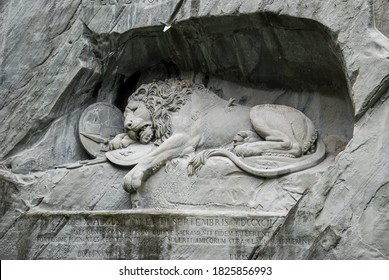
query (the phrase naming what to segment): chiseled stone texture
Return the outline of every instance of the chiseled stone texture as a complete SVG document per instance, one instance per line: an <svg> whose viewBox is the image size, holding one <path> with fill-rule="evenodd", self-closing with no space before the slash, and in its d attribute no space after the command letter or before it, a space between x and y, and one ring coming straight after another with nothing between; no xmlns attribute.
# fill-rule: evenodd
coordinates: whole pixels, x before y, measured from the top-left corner
<svg viewBox="0 0 389 280"><path fill-rule="evenodd" d="M357 122L355 126L354 137L350 142L345 151L338 155L335 165L324 174L321 181L307 192L293 209L289 213L285 222L269 244L257 252L257 258L269 259L388 259L389 253L389 241L387 237L387 233L389 222L389 170L388 145L389 117L388 110L389 102L387 92L378 103ZM316 238L302 248L291 241L294 240L303 240L309 237ZM291 242L278 247L271 244L278 240L290 240Z"/></svg>
<svg viewBox="0 0 389 280"><path fill-rule="evenodd" d="M387 37L389 37L389 21L387 20L389 16L389 2L384 0L375 0L374 3L374 16L376 28L381 32Z"/></svg>
<svg viewBox="0 0 389 280"><path fill-rule="evenodd" d="M2 259L19 257L13 250L18 241L15 234L18 223L31 208L71 210L121 210L131 207L130 197L119 187L126 170L104 164L71 170L53 167L87 159L77 135L78 119L84 109L95 102L109 102L122 109L129 92L133 91L138 83L168 77L178 71L183 75L207 84L225 98L235 97L241 104L253 106L259 99L294 106L305 112L319 127L332 157L338 155L334 161L328 161L327 168L310 176L292 200L299 200L273 238L254 253L256 258L289 259L365 259L388 258L389 246L386 234L388 230L388 97L389 75L388 4L387 0L310 0L288 0L284 1L262 0L187 0L178 16L176 27L164 34L159 21L166 21L177 0L134 0L129 4L109 5L107 1L71 0L58 1L48 0L31 1L5 0L0 3L0 195L0 255ZM291 180L283 177L280 181L287 193ZM279 209L289 210L293 203L288 202ZM258 205L239 206L255 209ZM235 95L231 89L240 89Z"/></svg>

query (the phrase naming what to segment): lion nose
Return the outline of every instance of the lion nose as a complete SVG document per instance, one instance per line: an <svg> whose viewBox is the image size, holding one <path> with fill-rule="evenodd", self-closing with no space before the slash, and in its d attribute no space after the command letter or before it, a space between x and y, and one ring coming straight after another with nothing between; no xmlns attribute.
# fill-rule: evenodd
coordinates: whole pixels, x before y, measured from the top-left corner
<svg viewBox="0 0 389 280"><path fill-rule="evenodd" d="M129 121L125 123L125 127L127 130L131 130L133 122L131 121Z"/></svg>

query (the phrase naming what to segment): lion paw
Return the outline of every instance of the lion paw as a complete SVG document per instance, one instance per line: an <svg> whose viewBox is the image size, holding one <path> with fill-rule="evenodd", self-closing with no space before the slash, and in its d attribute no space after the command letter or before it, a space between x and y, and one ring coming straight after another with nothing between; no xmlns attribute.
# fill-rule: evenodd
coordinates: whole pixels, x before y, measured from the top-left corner
<svg viewBox="0 0 389 280"><path fill-rule="evenodd" d="M243 144L248 142L249 138L250 140L249 133L246 131L241 131L237 133L233 139L233 146L235 147Z"/></svg>
<svg viewBox="0 0 389 280"><path fill-rule="evenodd" d="M109 149L112 150L118 149L120 148L120 144L122 139L116 138L113 139L108 142Z"/></svg>
<svg viewBox="0 0 389 280"><path fill-rule="evenodd" d="M247 157L255 155L258 155L258 151L249 144L245 143L246 144L242 144L235 146L234 151L237 156L242 157Z"/></svg>
<svg viewBox="0 0 389 280"><path fill-rule="evenodd" d="M144 173L143 171L139 170L139 168L135 167L124 177L124 183L123 187L125 191L130 193L135 192L141 187L143 181Z"/></svg>
<svg viewBox="0 0 389 280"><path fill-rule="evenodd" d="M108 145L110 150L114 150L128 147L131 143L135 143L133 142L135 141L128 137L127 135L123 137L122 135L119 135L113 139L112 140L108 142Z"/></svg>

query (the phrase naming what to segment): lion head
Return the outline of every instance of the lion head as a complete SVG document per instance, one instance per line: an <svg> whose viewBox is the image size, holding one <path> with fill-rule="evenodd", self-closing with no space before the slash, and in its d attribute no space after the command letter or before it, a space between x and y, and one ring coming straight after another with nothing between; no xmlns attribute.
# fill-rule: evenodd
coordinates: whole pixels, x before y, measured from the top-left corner
<svg viewBox="0 0 389 280"><path fill-rule="evenodd" d="M124 114L125 120L124 125L130 138L145 144L149 143L154 138L157 145L162 143L171 136L172 132L171 114L177 111L186 104L192 91L190 82L171 79L170 80L154 82L140 86L129 98Z"/></svg>

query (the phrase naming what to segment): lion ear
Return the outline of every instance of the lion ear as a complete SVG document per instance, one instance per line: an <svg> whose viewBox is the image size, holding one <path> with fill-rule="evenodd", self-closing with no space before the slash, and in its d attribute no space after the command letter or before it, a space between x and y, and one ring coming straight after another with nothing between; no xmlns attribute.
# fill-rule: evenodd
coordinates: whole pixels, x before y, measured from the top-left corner
<svg viewBox="0 0 389 280"><path fill-rule="evenodd" d="M144 95L142 96L145 96L147 92L147 90L146 85L141 85L135 92L130 95L127 101L128 102L132 100L136 97Z"/></svg>

